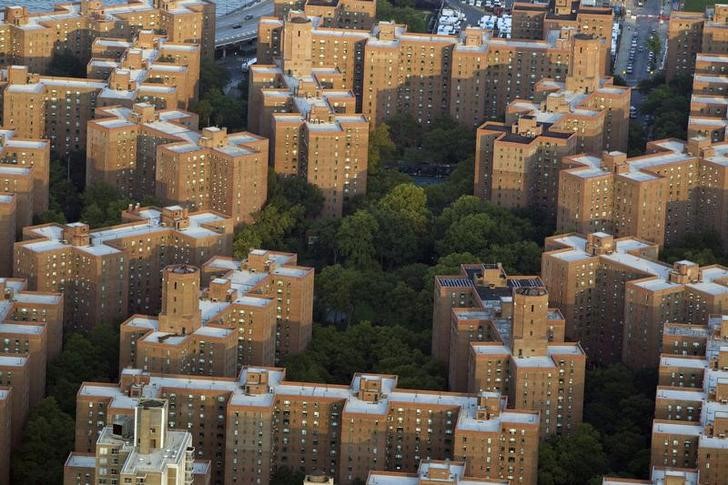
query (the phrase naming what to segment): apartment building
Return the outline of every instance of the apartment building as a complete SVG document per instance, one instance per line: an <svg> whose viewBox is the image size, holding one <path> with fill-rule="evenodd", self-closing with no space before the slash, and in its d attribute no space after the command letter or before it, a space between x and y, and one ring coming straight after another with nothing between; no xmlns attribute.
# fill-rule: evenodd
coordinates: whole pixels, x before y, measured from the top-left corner
<svg viewBox="0 0 728 485"><path fill-rule="evenodd" d="M283 301L282 285L273 287L281 289L280 297L275 299L265 290L271 279L286 279L298 287L309 286L302 291L288 292L287 304L310 310L312 306L313 268L295 266L296 255L254 249L248 259L237 267L211 279L208 288L201 290L200 268L189 265L172 265L163 269L162 286L162 309L158 317L134 315L122 324L120 334L120 368L138 368L148 372L168 374L192 374L219 377L236 377L244 365L273 365L288 354L302 351L310 340L311 327L309 315L307 325L299 326L292 351L290 325L278 316L277 300ZM208 277L233 261L214 258L205 265ZM260 271L256 271L256 258L264 254L268 262ZM290 301L290 297L307 297L309 301Z"/></svg>
<svg viewBox="0 0 728 485"><path fill-rule="evenodd" d="M199 76L199 48L193 45L171 44L151 32L141 31L132 43L115 39L97 39L93 45L94 52L108 57L92 58L87 67L90 78L69 78L42 76L31 72L27 66L11 66L0 72L0 81L2 85L3 127L15 130L18 137L49 140L51 149L61 156L75 150L83 150L86 145L86 126L93 119L96 108L102 106L123 106L131 109L136 102L147 102L162 108L185 108L197 98L197 87ZM125 49L119 56L108 44Z"/></svg>
<svg viewBox="0 0 728 485"><path fill-rule="evenodd" d="M511 482L507 480L498 480L480 479L467 476L465 462L456 462L436 460L423 460L419 465L416 473L392 472L370 472L365 485L383 485L395 483L402 485L426 485L435 482L450 485L506 485Z"/></svg>
<svg viewBox="0 0 728 485"><path fill-rule="evenodd" d="M267 199L268 167L268 139L248 132L227 133L227 128L207 127L202 132L175 143L157 146L155 175L156 197L165 204L178 204L193 211L212 210L231 217L235 226L239 228L245 223L253 223L253 215L262 209Z"/></svg>
<svg viewBox="0 0 728 485"><path fill-rule="evenodd" d="M30 391L31 371L30 367L31 363L30 358L26 355L0 353L0 389L10 389L10 399L4 404L9 405L11 427L4 429L3 435L9 431L12 448L18 447L21 442L23 428L28 415L31 404ZM7 399L7 392L4 397Z"/></svg>
<svg viewBox="0 0 728 485"><path fill-rule="evenodd" d="M331 69L310 67L310 62L301 67L297 60L285 57L281 65L256 65L251 68L250 81L251 103L257 107L248 111L250 129L270 138L272 164L276 173L303 177L310 183L320 188L324 196L323 215L338 217L342 215L344 203L351 198L366 193L368 153L369 123L366 117L356 112L356 99L352 92L345 89L341 73ZM291 43L300 42L294 33L311 27L307 18L305 23L294 23L285 33Z"/></svg>
<svg viewBox="0 0 728 485"><path fill-rule="evenodd" d="M130 108L121 106L96 108L95 119L89 121L87 125L86 158L86 183L103 182L116 187L119 192L131 200L142 200L145 196L156 193L156 171L157 149L160 145L177 142L198 140L200 135L197 130L199 119L195 113L174 109L157 110L151 103L136 103Z"/></svg>
<svg viewBox="0 0 728 485"><path fill-rule="evenodd" d="M114 37L130 40L141 30L163 31L169 42L199 44L203 56L212 59L214 55L215 27L215 3L207 0L151 0L131 1L106 5L97 0L82 0L76 3L60 3L55 5L52 11L40 12L30 12L26 6L6 6L0 31L0 65L26 65L31 72L46 73L55 53L69 51L84 63L88 62L92 55L92 43L99 37Z"/></svg>
<svg viewBox="0 0 728 485"><path fill-rule="evenodd" d="M201 460L202 467L196 467L195 454L191 432L184 430L174 430L166 428L171 416L168 401L161 399L140 399L135 404L132 416L121 416L102 430L97 440L94 454L71 454L64 468L64 485L77 485L88 482L91 477L94 483L155 483L173 485L203 485L210 482L208 463ZM206 474L195 473L201 470L207 470Z"/></svg>
<svg viewBox="0 0 728 485"><path fill-rule="evenodd" d="M122 215L122 224L106 228L92 230L84 223L48 224L23 228L24 240L15 244L14 276L28 279L29 287L37 291L62 292L64 297L64 325L76 328L91 328L98 322L118 323L134 313L148 314L158 311L161 291L161 270L171 264L185 263L199 266L213 255L231 255L233 223L231 219L213 211L190 212L178 206L162 208L131 206Z"/></svg>
<svg viewBox="0 0 728 485"><path fill-rule="evenodd" d="M688 235L708 227L715 229L721 236L728 235L724 210L728 161L728 143L711 144L707 138L695 137L687 142L671 139L648 142L646 155L629 158L622 152L605 152L598 156L581 154L563 158L563 170L559 172L557 227L558 232L575 231L585 233L603 231L618 236L632 236L657 243L661 246L679 243Z"/></svg>
<svg viewBox="0 0 728 485"><path fill-rule="evenodd" d="M648 480L639 480L614 477L604 477L601 485L699 485L698 475L697 471L674 468L656 468L652 468L651 478Z"/></svg>
<svg viewBox="0 0 728 485"><path fill-rule="evenodd" d="M459 36L408 33L405 26L387 22L379 22L369 31L323 27L321 18L289 13L286 19L263 17L259 24L258 60L262 64L273 64L276 59L288 60L293 70L300 67L325 68L339 72L343 89L353 91L358 107L374 126L398 113L410 114L421 123L427 124L439 116L449 115L467 126L477 127L486 119L494 120L503 116L509 103L517 99L532 99L536 91L537 82L544 78L564 83L574 56L580 57L582 44L590 39L599 44L597 55L599 63L604 40L593 34L581 34L575 26L549 32L544 40L517 40L492 38L490 32L475 28L468 28ZM286 30L292 31L295 39L288 48L285 44Z"/></svg>
<svg viewBox="0 0 728 485"><path fill-rule="evenodd" d="M12 447L11 432L7 431L12 429L12 389L4 386L0 388L0 429L5 430L3 433L0 433L0 485L10 485L10 456Z"/></svg>
<svg viewBox="0 0 728 485"><path fill-rule="evenodd" d="M692 76L696 67L696 55L701 54L728 54L728 6L723 4L716 4L712 7L706 9L704 13L700 12L691 12L673 11L670 16L667 37L667 54L665 70L667 79L671 80L677 75Z"/></svg>
<svg viewBox="0 0 728 485"><path fill-rule="evenodd" d="M92 57L86 66L87 78L109 79L109 90L102 92L99 98L99 106L106 106L119 104L128 105L130 95L124 91L135 91L134 99L149 102L161 108L172 108L187 109L198 99L200 64L200 45L167 42L167 38L144 29L138 33L132 41L112 38L97 38L92 45Z"/></svg>
<svg viewBox="0 0 728 485"><path fill-rule="evenodd" d="M215 317L226 325L247 331L244 344L238 337L239 366L248 361L260 360L266 362L272 359L277 363L289 355L303 352L311 341L315 268L297 265L297 254L257 249L251 249L245 260L239 261L221 256L213 257L202 266L202 280L209 285L207 299L217 299L218 303L211 306L218 312ZM256 312L249 306L247 312L237 304L231 305L221 303L223 291L234 301L257 303L262 307ZM274 310L274 341L269 338L268 307ZM254 334L253 340L259 341L252 345L250 339ZM233 300L233 295L238 295L238 300Z"/></svg>
<svg viewBox="0 0 728 485"><path fill-rule="evenodd" d="M482 392L498 392L508 396L509 404L518 409L529 409L539 411L541 416L540 431L541 437L570 432L581 422L585 373L586 356L579 344L564 341L565 322L559 310L548 306L548 293L538 276L508 276L500 265L462 265L460 275L436 276L433 324L433 355L449 366L449 388L454 391L475 393Z"/></svg>
<svg viewBox="0 0 728 485"><path fill-rule="evenodd" d="M26 282L20 279L0 278L0 331L0 354L7 356L19 356L27 358L28 372L28 403L31 407L38 403L45 396L46 376L46 364L60 354L62 338L62 296L57 293L30 292L26 290Z"/></svg>
<svg viewBox="0 0 728 485"><path fill-rule="evenodd" d="M579 33L597 36L604 41L601 45L601 52L599 64L602 75L610 74L610 69L613 17L613 10L608 7L586 6L585 2L570 0L557 0L552 3L538 3L514 2L512 9L512 39L529 39L538 40L547 39L550 32L564 27L577 29Z"/></svg>
<svg viewBox="0 0 728 485"><path fill-rule="evenodd" d="M700 267L689 261L678 261L671 266L658 261L658 245L629 237L617 238L602 232L585 235L567 234L547 238L542 259L542 276L549 291L550 303L562 310L566 320L566 334L568 338L580 341L589 357L600 363L622 362L633 368L655 367L662 349L662 331L664 323L674 321L690 323L703 321L712 313L721 312L728 302L728 269L716 265Z"/></svg>
<svg viewBox="0 0 728 485"><path fill-rule="evenodd" d="M693 85L687 131L689 139L696 136L704 137L714 142L721 142L726 140L726 126L728 122L727 108L728 104L728 94L725 89L728 85L728 54L708 54L700 53L695 56L694 67Z"/></svg>
<svg viewBox="0 0 728 485"><path fill-rule="evenodd" d="M323 472L335 477L337 483L351 484L355 479L366 479L370 471L396 471L415 472L421 461L431 459L449 459L464 463L471 477L507 480L511 483L536 484L539 412L507 410L499 393L464 394L398 389L396 375L355 374L350 385L328 385L285 381L285 369L245 367L238 378L207 378L195 376L160 376L133 369L123 370L120 385L83 383L77 397L76 452L87 453L92 450L102 429L119 416L130 415L139 399L165 399L169 401L169 427L189 430L198 459L212 459L212 482L218 484L259 482L268 483L273 469L282 466L293 466L305 472Z"/></svg>
<svg viewBox="0 0 728 485"><path fill-rule="evenodd" d="M557 214L560 173L564 156L582 152L599 153L607 147L626 149L630 93L629 89L611 85L611 79L600 79L594 70L591 75L580 74L581 68L572 67L565 83L543 80L538 83L536 101L516 100L508 105L505 122L488 121L479 127L476 133L476 148L474 182L475 195L490 201L497 205L512 208L539 208L547 219L556 220ZM593 47L596 55L596 44L591 40L587 40Z"/></svg>
<svg viewBox="0 0 728 485"><path fill-rule="evenodd" d="M16 227L15 234L20 234L22 227L32 223L32 217L45 212L48 208L48 203L50 152L50 145L47 140L21 138L14 130L2 129L0 133L0 192L13 194L16 202Z"/></svg>
<svg viewBox="0 0 728 485"><path fill-rule="evenodd" d="M0 276L11 276L13 263L13 245L16 239L17 217L17 196L13 193L0 192Z"/></svg>
<svg viewBox="0 0 728 485"><path fill-rule="evenodd" d="M22 232L22 228L32 224L34 216L38 216L48 209L49 187L50 145L47 140L24 139L16 136L15 130L0 130L0 276L12 276L12 246Z"/></svg>
<svg viewBox="0 0 728 485"><path fill-rule="evenodd" d="M659 381L656 395L655 418L653 422L651 462L653 467L674 467L697 470L700 484L713 485L724 483L728 466L726 436L728 429L728 350L725 344L728 339L728 315L711 315L701 323L690 325L666 324L665 335L670 334L672 342L665 341L665 350L660 359ZM705 349L697 356L691 355L690 347L697 335ZM680 341L683 337L687 338L684 347Z"/></svg>
<svg viewBox="0 0 728 485"><path fill-rule="evenodd" d="M290 11L301 11L307 16L321 17L324 27L330 27L350 29L369 30L373 27L376 17L376 2L372 0L338 0L334 1L308 0L274 0L274 17L285 18Z"/></svg>

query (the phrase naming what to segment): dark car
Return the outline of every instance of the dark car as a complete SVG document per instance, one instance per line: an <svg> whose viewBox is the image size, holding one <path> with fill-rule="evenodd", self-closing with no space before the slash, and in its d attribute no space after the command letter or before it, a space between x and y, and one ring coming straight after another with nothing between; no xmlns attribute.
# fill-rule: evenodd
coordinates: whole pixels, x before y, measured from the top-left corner
<svg viewBox="0 0 728 485"><path fill-rule="evenodd" d="M233 26L232 24L232 29L238 29L242 27L241 24L234 24Z"/></svg>
<svg viewBox="0 0 728 485"><path fill-rule="evenodd" d="M253 18L253 15L249 14L245 16L244 19L245 20L249 20Z"/></svg>

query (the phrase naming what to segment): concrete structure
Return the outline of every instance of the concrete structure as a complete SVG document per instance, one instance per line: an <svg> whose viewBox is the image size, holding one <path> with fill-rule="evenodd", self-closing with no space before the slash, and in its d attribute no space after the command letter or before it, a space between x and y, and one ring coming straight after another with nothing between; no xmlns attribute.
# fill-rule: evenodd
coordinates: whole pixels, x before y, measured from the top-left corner
<svg viewBox="0 0 728 485"><path fill-rule="evenodd" d="M161 291L161 269L171 264L182 263L200 265L212 256L231 254L233 223L232 219L211 211L190 212L176 205L162 209L131 207L121 215L123 224L91 231L84 223L39 225L24 228L24 240L15 244L14 276L28 278L29 287L38 291L58 291L64 294L64 325L79 328L91 328L98 322L119 323L133 313L148 313L158 311Z"/></svg>
<svg viewBox="0 0 728 485"><path fill-rule="evenodd" d="M728 421L728 333L728 315L712 315L706 319L707 324L689 325L670 324L665 327L665 336L669 335L674 348L665 341L665 352L660 359L659 381L656 396L655 417L652 430L652 446L651 461L653 467L675 467L687 469L696 469L700 479L690 483L716 485L724 483L728 465L728 440L726 436ZM682 348L689 349L697 336L704 348L697 356L691 355L689 351L683 352ZM681 344L684 337L686 346Z"/></svg>
<svg viewBox="0 0 728 485"><path fill-rule="evenodd" d="M9 431L13 448L20 446L24 427L32 402L30 397L31 377L31 362L29 357L24 355L0 353L0 389L10 388L10 401L5 401L6 411L10 410L11 415L10 419L11 427L3 430L3 435ZM3 400L7 399L7 392L3 392L5 396Z"/></svg>
<svg viewBox="0 0 728 485"><path fill-rule="evenodd" d="M692 323L704 321L709 314L722 311L728 303L728 269L717 265L701 267L689 261L678 261L671 266L658 261L658 245L629 237L616 238L600 231L586 235L566 234L547 238L542 259L542 276L549 291L550 303L561 309L566 320L566 336L580 341L589 357L599 363L623 362L633 368L652 367L658 362L662 346L662 329L665 322L674 321Z"/></svg>
<svg viewBox="0 0 728 485"><path fill-rule="evenodd" d="M342 215L344 202L355 196L366 193L369 125L367 118L356 112L356 99L351 91L347 91L341 73L334 69L310 67L310 62L304 67L291 67L286 56L281 67L274 65L254 65L250 72L250 108L248 115L250 130L271 138L271 156L276 173L302 177L322 190L325 199L323 215L338 217ZM300 43L299 37L292 37L291 43ZM309 25L295 23L289 24L296 27Z"/></svg>
<svg viewBox="0 0 728 485"><path fill-rule="evenodd" d="M572 57L579 56L582 43L590 39L597 47L597 62L601 63L605 40L594 34L581 33L573 26L550 31L544 40L515 40L492 38L489 32L476 28L466 28L460 36L407 33L405 26L381 21L369 32L351 29L324 28L321 18L289 13L288 19L262 18L259 25L257 62L268 65L281 58L286 73L316 68L332 69L341 80L341 88L354 93L358 107L374 126L398 113L410 114L420 123L427 124L439 116L449 115L467 126L477 127L486 119L496 120L504 114L509 103L517 99L533 99L538 81L547 78L564 83L571 65L583 65L587 60L572 61ZM589 66L596 68L601 78L605 73L590 61ZM295 40L287 47L286 38Z"/></svg>
<svg viewBox="0 0 728 485"><path fill-rule="evenodd" d="M530 409L541 413L541 437L570 432L581 422L583 402L586 356L579 344L564 341L564 318L558 309L548 307L548 294L541 279L536 276L509 277L500 265L479 265L462 265L460 275L436 276L433 318L433 355L449 366L449 386L451 390L472 392L498 392L509 396L509 403L517 409Z"/></svg>
<svg viewBox="0 0 728 485"><path fill-rule="evenodd" d="M273 468L293 463L305 472L320 471L335 477L337 483L350 484L356 478L365 479L371 470L415 472L420 462L427 459L449 459L464 462L470 476L477 478L510 478L511 482L535 485L538 454L539 412L507 410L499 393L461 394L398 388L396 375L355 374L350 385L329 385L285 381L285 369L244 367L238 378L208 378L193 376L159 376L132 369L122 371L120 385L84 383L77 394L76 452L89 453L106 423L113 423L117 416L130 414L140 399L168 399L170 404L169 428L187 429L194 436L199 458L213 460L212 482L226 483L260 481L268 484Z"/></svg>
<svg viewBox="0 0 728 485"><path fill-rule="evenodd" d="M168 401L159 399L139 399L133 410L133 416L120 416L102 430L97 440L94 454L71 454L64 467L64 485L76 485L80 483L87 483L85 475L91 475L95 483L141 483L159 485L194 485L209 482L209 467L206 474L195 474L195 451L190 431L167 430L170 413Z"/></svg>
<svg viewBox="0 0 728 485"><path fill-rule="evenodd" d="M177 43L190 43L200 45L204 57L212 58L214 54L215 30L215 3L207 0L163 0L156 2L146 0L106 5L96 0L83 0L77 3L62 3L55 5L54 10L49 12L30 12L26 6L6 7L0 29L0 65L18 64L27 66L31 72L46 73L53 56L58 53L68 51L85 64L92 56L92 43L99 37L115 37L130 40L140 30L163 30L169 41Z"/></svg>
<svg viewBox="0 0 728 485"><path fill-rule="evenodd" d="M688 138L703 137L713 142L721 142L726 141L726 127L728 123L728 95L725 90L728 85L728 54L706 54L700 53L695 56L694 67L693 87L687 131L688 131Z"/></svg>
<svg viewBox="0 0 728 485"><path fill-rule="evenodd" d="M199 269L189 265L175 265L164 268L162 282L162 310L158 318L135 315L122 324L120 334L120 368L131 367L150 372L169 374L191 374L221 377L235 377L246 365L274 365L280 358L281 337L290 336L290 329L278 324L276 298L264 289L273 279L284 278L298 286L309 286L286 297L289 306L311 309L312 305L313 269L295 266L296 255L254 250L248 260L235 269L211 280L208 289L201 291ZM310 339L311 326L309 316L307 325L300 330L293 353L303 350ZM255 260L258 253L265 254L268 262L265 269L254 271ZM228 261L215 258L206 264L206 271L217 270ZM298 301L303 295L308 301ZM292 350L287 348L283 358Z"/></svg>
<svg viewBox="0 0 728 485"><path fill-rule="evenodd" d="M121 105L131 109L136 102L148 102L162 108L186 108L197 98L200 58L199 47L192 45L167 43L165 38L148 31L140 31L131 42L115 39L97 39L93 45L93 52L100 57L91 59L87 67L90 78L71 78L42 76L32 72L27 66L14 65L0 72L0 80L2 87L3 126L16 131L17 136L35 139L48 138L52 150L62 156L86 148L86 124L91 120L97 106Z"/></svg>

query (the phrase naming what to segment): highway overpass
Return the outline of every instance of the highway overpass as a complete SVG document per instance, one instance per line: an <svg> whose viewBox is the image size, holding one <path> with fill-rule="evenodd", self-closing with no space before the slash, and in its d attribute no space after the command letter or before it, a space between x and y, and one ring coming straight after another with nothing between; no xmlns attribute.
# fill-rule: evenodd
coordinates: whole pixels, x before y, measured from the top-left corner
<svg viewBox="0 0 728 485"><path fill-rule="evenodd" d="M248 4L221 16L218 16L216 23L216 37L215 42L216 50L221 49L224 56L227 48L237 46L244 43L253 41L257 36L257 31L258 21L260 17L274 14L273 0L251 0Z"/></svg>

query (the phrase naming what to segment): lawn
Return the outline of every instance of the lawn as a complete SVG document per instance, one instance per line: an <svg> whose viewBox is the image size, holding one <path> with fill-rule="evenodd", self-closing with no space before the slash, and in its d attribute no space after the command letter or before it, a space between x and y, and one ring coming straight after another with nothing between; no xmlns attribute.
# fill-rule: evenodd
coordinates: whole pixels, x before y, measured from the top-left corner
<svg viewBox="0 0 728 485"><path fill-rule="evenodd" d="M686 11L703 12L706 7L714 5L716 3L715 0L684 0L684 10Z"/></svg>

